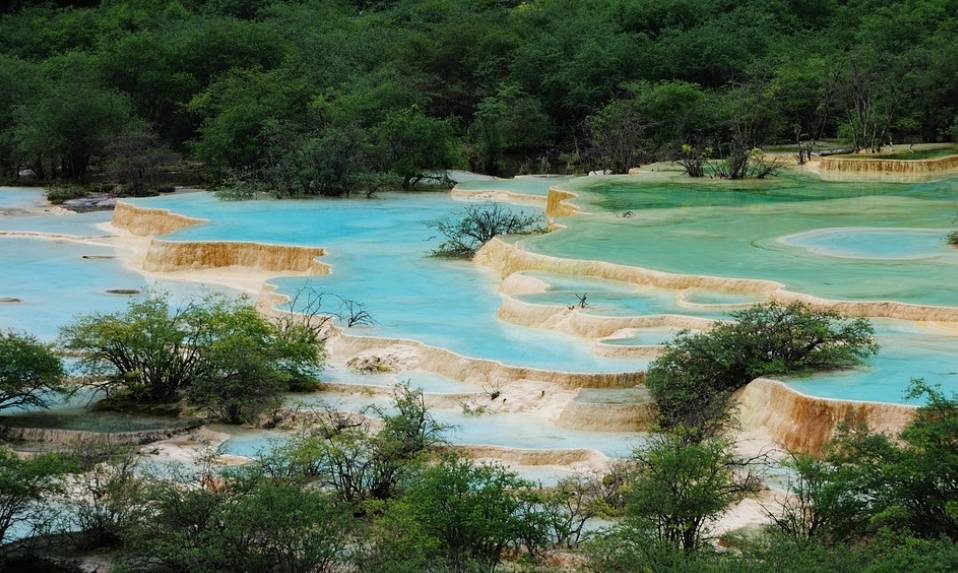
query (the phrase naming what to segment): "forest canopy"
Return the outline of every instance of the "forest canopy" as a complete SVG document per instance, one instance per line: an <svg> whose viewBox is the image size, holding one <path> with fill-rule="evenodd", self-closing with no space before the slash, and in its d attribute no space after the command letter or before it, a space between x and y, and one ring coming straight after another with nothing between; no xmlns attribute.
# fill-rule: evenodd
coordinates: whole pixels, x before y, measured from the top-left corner
<svg viewBox="0 0 958 573"><path fill-rule="evenodd" d="M0 2L0 169L7 180L30 168L42 179L82 180L106 175L137 191L149 186L142 174L173 151L217 180L226 180L287 195L333 195L394 185L408 188L435 170L462 167L495 174L602 169L621 171L636 163L710 150L721 157L764 145L837 137L852 148L875 149L892 142L955 140L958 127L958 0L534 0L378 0L126 0L35 2Z"/></svg>

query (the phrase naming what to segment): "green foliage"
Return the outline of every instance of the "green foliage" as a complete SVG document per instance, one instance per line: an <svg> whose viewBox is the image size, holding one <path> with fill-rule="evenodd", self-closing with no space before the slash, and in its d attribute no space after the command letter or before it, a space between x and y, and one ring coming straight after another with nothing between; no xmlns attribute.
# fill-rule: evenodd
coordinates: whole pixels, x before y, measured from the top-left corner
<svg viewBox="0 0 958 573"><path fill-rule="evenodd" d="M95 440L84 440L73 443L66 454L79 471L71 482L72 494L64 503L70 510L70 524L84 534L90 544L99 546L116 544L128 528L136 525L147 515L145 499L147 482L142 476L139 454L134 447L113 445Z"/></svg>
<svg viewBox="0 0 958 573"><path fill-rule="evenodd" d="M716 439L690 443L679 433L652 437L650 443L635 450L633 454L634 470L627 485L629 491L625 509L626 523L624 528L633 534L689 552L700 548L706 539L709 522L724 513L730 504L740 496L744 487L739 476L734 475L736 463L730 442Z"/></svg>
<svg viewBox="0 0 958 573"><path fill-rule="evenodd" d="M495 465L479 465L455 456L445 456L434 465L427 466L410 481L405 496L388 507L387 516L381 524L408 523L410 528L400 534L407 544L412 558L422 563L444 564L450 571L495 571L507 549L524 548L533 554L541 548L548 538L547 521L529 484L515 474Z"/></svg>
<svg viewBox="0 0 958 573"><path fill-rule="evenodd" d="M84 352L78 364L87 373L103 380L99 387L109 392L119 392L141 402L161 403L174 401L186 395L192 402L208 409L215 415L233 423L248 419L274 402L281 391L306 387L315 377L324 357L318 333L303 323L293 322L278 324L262 316L247 302L214 297L172 308L166 296L154 295L131 302L125 312L81 316L60 332L64 347Z"/></svg>
<svg viewBox="0 0 958 573"><path fill-rule="evenodd" d="M928 402L919 408L915 417L901 433L897 443L884 435L871 433L860 427L846 428L833 439L822 458L798 457L795 462L796 482L791 486L789 499L777 521L781 530L793 538L833 543L870 536L877 530L884 529L918 537L958 539L958 443L958 397L947 397L920 381L913 381L911 397L924 397Z"/></svg>
<svg viewBox="0 0 958 573"><path fill-rule="evenodd" d="M661 424L666 427L686 426L703 436L714 435L724 427L728 419L729 399L733 392L758 377L835 369L853 366L878 349L872 327L866 319L845 317L833 311L818 311L798 302L785 306L769 302L732 314L734 321L720 324L703 333L682 332L667 345L664 353L648 367L645 383L657 403Z"/></svg>
<svg viewBox="0 0 958 573"><path fill-rule="evenodd" d="M645 138L646 122L641 118L636 110L626 101L614 101L586 119L585 124L589 140L589 147L586 154L586 162L591 170L607 171L618 174L628 173L629 168L637 166L642 155L642 148Z"/></svg>
<svg viewBox="0 0 958 573"><path fill-rule="evenodd" d="M551 119L543 111L537 98L523 92L521 88L513 84L501 86L495 95L486 97L477 104L474 119L468 130L468 134L471 145L471 162L476 170L486 173L499 174L506 169L504 162L506 155L527 153L541 147L543 141L548 141L552 133Z"/></svg>
<svg viewBox="0 0 958 573"><path fill-rule="evenodd" d="M3 546L11 540L13 535L21 536L42 532L54 522L56 516L45 503L56 495L65 491L64 474L73 470L73 466L65 457L55 454L44 454L22 458L5 447L0 449L0 557L5 552Z"/></svg>
<svg viewBox="0 0 958 573"><path fill-rule="evenodd" d="M413 187L430 170L446 170L457 166L460 156L458 140L455 135L450 121L430 117L423 114L416 106L391 113L376 127L375 131L387 170L396 174L401 179L404 190Z"/></svg>
<svg viewBox="0 0 958 573"><path fill-rule="evenodd" d="M33 95L15 110L12 131L15 142L17 156L32 164L37 173L74 179L83 179L93 158L104 153L112 140L124 131L130 120L130 108L127 96L113 89L100 87L94 82L84 78L85 70L70 70L63 71L64 77L41 83ZM72 74L78 74L80 79L74 78Z"/></svg>
<svg viewBox="0 0 958 573"><path fill-rule="evenodd" d="M126 531L124 537L126 545L121 560L121 570L134 571L201 573L212 571L281 571L331 573L340 564L348 561L352 546L350 535L356 524L343 506L322 492L303 488L298 485L254 478L248 482L234 482L226 491L210 491L173 482L162 482L154 486L147 496L148 516Z"/></svg>
<svg viewBox="0 0 958 573"><path fill-rule="evenodd" d="M432 252L433 256L463 258L471 257L487 242L498 235L525 234L541 231L544 227L544 220L540 217L514 211L497 203L468 206L460 214L435 222L432 226L442 236L442 243Z"/></svg>
<svg viewBox="0 0 958 573"><path fill-rule="evenodd" d="M590 573L764 573L770 571L785 573L843 573L849 571L873 573L896 573L902 571L924 571L942 573L952 570L958 561L958 545L943 540L931 541L899 537L883 538L867 544L840 545L832 547L814 543L798 544L774 537L746 547L743 551L702 551L692 554L684 554L679 550L651 542L639 542L614 536L605 536L589 548L589 562L584 569Z"/></svg>
<svg viewBox="0 0 958 573"><path fill-rule="evenodd" d="M444 427L436 422L426 408L421 390L413 390L401 384L395 391L390 409L372 408L368 411L379 418L375 428L365 421L329 412L319 421L317 429L294 440L277 455L267 461L266 470L275 475L296 476L313 481L335 492L339 498L354 505L358 511L361 504L369 500L386 500L396 495L405 478L441 444Z"/></svg>
<svg viewBox="0 0 958 573"><path fill-rule="evenodd" d="M212 411L219 417L231 423L250 420L260 411L278 405L279 394L290 389L308 388L316 380L322 357L318 340L314 332L302 324L294 323L283 329L261 316L255 307L246 304L236 305L218 302L205 310L199 351L202 363L191 381L187 394L189 400Z"/></svg>
<svg viewBox="0 0 958 573"><path fill-rule="evenodd" d="M59 205L68 200L86 197L90 193L84 186L75 185L66 185L52 186L46 190L46 197L52 204Z"/></svg>
<svg viewBox="0 0 958 573"><path fill-rule="evenodd" d="M84 176L89 168L106 170L105 144L130 118L155 130L164 145L178 151L189 149L218 177L249 172L280 194L317 194L300 188L353 190L356 182L338 177L290 174L295 192L262 174L277 156L343 148L342 134L376 149L358 165L359 172L394 173L408 186L421 174L459 163L459 140L467 141L471 168L500 174L529 169L534 162L544 166L560 151L587 155L589 140L607 148L607 134L623 133L622 109L636 113L644 128L641 148L650 158L673 159L685 143L701 150L710 145L723 160L720 172L741 177L740 161L750 149L780 141L805 142L842 135L858 148L879 148L890 141L954 139L958 50L953 41L956 16L945 1L903 0L882 4L828 0L809 2L629 2L605 0L584 4L560 0L535 2L287 2L264 0L219 0L215 2L137 2L14 4L0 20L0 77L7 88L0 98L0 170L15 179L17 167L31 167L46 178ZM270 122L287 122L296 136L276 149L264 143ZM621 171L622 157L590 163ZM64 117L80 118L74 129Z"/></svg>
<svg viewBox="0 0 958 573"><path fill-rule="evenodd" d="M62 362L58 356L53 353L49 346L40 343L33 337L17 333L0 331L0 410L16 407L45 407L52 394L62 391L65 374Z"/></svg>

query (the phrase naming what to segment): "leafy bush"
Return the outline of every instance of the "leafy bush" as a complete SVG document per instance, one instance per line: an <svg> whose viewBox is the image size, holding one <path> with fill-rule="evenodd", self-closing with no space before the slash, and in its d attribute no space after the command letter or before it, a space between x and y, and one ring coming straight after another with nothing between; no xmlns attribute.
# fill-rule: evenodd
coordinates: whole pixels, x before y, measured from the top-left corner
<svg viewBox="0 0 958 573"><path fill-rule="evenodd" d="M882 529L930 539L945 538L958 541L958 413L958 394L948 397L921 381L912 381L910 396L927 400L896 440L886 435L870 433L866 427L844 427L828 446L823 457L797 456L793 464L796 477L792 483L782 511L774 516L781 531L789 537L803 541L812 540L832 544L873 536Z"/></svg>
<svg viewBox="0 0 958 573"><path fill-rule="evenodd" d="M867 319L845 317L833 311L818 311L798 302L784 307L776 302L754 306L732 314L734 321L721 323L704 333L681 332L666 345L664 353L648 367L645 383L657 404L661 424L666 428L680 426L695 429L700 436L714 435L724 427L728 418L729 400L732 393L754 379L763 376L792 374L851 367L878 350L873 330Z"/></svg>
<svg viewBox="0 0 958 573"><path fill-rule="evenodd" d="M305 324L292 321L277 324L261 316L252 305L242 300L234 302L222 297L211 297L173 308L167 296L153 295L144 299L131 301L126 310L119 313L83 315L61 330L61 340L64 347L83 353L78 366L87 373L103 380L97 387L110 393L118 392L138 402L167 403L186 397L232 423L247 419L270 404L283 389L306 387L314 379L324 358L320 336Z"/></svg>
<svg viewBox="0 0 958 573"><path fill-rule="evenodd" d="M405 531L393 531L385 548L405 547L403 559L430 565L425 570L476 571L495 571L507 550L522 548L534 555L548 540L548 524L531 484L501 466L479 464L448 454L435 464L424 468L410 480L406 494L389 508L385 518L380 520L380 529L400 523L407 525ZM381 546L375 557L380 570L395 570L382 564L391 562L388 555Z"/></svg>
<svg viewBox="0 0 958 573"><path fill-rule="evenodd" d="M462 258L470 258L488 241L498 235L531 233L541 231L544 227L544 222L541 217L514 211L497 203L469 206L457 216L444 219L435 223L431 226L437 230L443 239L439 246L433 251L432 256Z"/></svg>
<svg viewBox="0 0 958 573"><path fill-rule="evenodd" d="M741 464L735 457L732 442L713 438L692 444L680 433L656 435L647 444L636 449L632 456L633 469L626 484L628 493L625 509L625 522L621 531L689 552L701 548L707 539L710 524L725 512L730 504L739 499L750 485L750 475L739 472Z"/></svg>
<svg viewBox="0 0 958 573"><path fill-rule="evenodd" d="M64 185L62 186L54 186L49 188L46 193L46 197L52 204L59 205L68 200L82 198L88 196L89 192L83 187L75 185Z"/></svg>
<svg viewBox="0 0 958 573"><path fill-rule="evenodd" d="M441 443L444 427L436 422L426 408L421 390L412 390L401 384L396 390L389 410L374 408L369 409L378 419L378 429L374 429L366 420L341 417L331 412L318 421L318 426L306 435L293 440L280 455L268 461L272 471L279 469L282 475L299 475L335 492L340 499L358 506L362 502L372 499L384 500L393 497L406 476Z"/></svg>
<svg viewBox="0 0 958 573"><path fill-rule="evenodd" d="M74 466L63 456L56 454L44 454L23 458L5 447L0 447L0 558L9 548L8 543L15 528L20 529L19 534L28 531L34 534L41 533L51 525L55 516L48 503L52 496L65 492L64 474L73 470Z"/></svg>
<svg viewBox="0 0 958 573"><path fill-rule="evenodd" d="M31 336L0 330L0 409L25 406L46 407L51 395L62 390L65 373L62 361L52 351L49 346L42 344Z"/></svg>
<svg viewBox="0 0 958 573"><path fill-rule="evenodd" d="M212 491L167 480L157 484L146 498L149 515L124 533L125 546L119 561L126 570L177 573L199 573L213 571L278 571L331 573L350 560L350 553L356 547L351 535L357 524L348 511L327 494L295 484L255 478L248 480L235 480L224 491Z"/></svg>

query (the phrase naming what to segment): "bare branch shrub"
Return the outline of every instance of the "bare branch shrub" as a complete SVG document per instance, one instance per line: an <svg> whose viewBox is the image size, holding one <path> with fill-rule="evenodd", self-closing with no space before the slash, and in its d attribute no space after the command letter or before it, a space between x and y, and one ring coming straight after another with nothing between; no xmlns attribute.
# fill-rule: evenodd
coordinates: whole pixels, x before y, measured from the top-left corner
<svg viewBox="0 0 958 573"><path fill-rule="evenodd" d="M468 258L473 256L480 247L495 236L513 234L526 234L540 231L546 226L542 217L514 211L495 203L468 206L460 215L440 220L430 225L444 238L441 244L432 252L432 256L459 258Z"/></svg>

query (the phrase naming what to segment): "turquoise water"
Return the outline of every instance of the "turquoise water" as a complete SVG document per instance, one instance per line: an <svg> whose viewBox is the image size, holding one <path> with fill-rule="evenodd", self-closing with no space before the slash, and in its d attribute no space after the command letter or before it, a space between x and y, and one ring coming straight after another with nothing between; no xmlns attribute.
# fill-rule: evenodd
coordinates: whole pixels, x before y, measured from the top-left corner
<svg viewBox="0 0 958 573"><path fill-rule="evenodd" d="M142 291L167 292L180 299L212 292L227 292L227 289L173 281L147 281L139 274L127 269L114 259L91 259L83 257L114 257L114 248L43 239L5 237L0 240L0 268L5 269L0 280L0 299L17 299L21 302L0 302L0 328L11 329L30 333L44 340L54 340L59 328L70 322L77 313L112 312L124 309L130 297L107 293L108 289L134 289Z"/></svg>
<svg viewBox="0 0 958 573"><path fill-rule="evenodd" d="M821 229L781 238L783 244L806 249L817 255L833 257L860 259L912 259L950 256L954 254L954 247L949 246L945 238L950 229L919 230L915 229L883 229L881 228L856 228Z"/></svg>
<svg viewBox="0 0 958 573"><path fill-rule="evenodd" d="M877 320L875 324L878 341L882 346L878 355L869 359L864 367L856 370L821 374L799 380L787 381L790 386L806 394L832 398L907 403L905 393L909 383L913 378L920 378L950 393L958 390L958 336L929 330L918 324L901 321Z"/></svg>
<svg viewBox="0 0 958 573"><path fill-rule="evenodd" d="M571 180L535 177L505 181L476 178L463 184L472 189L498 189L540 194L556 183L578 190L589 213L562 220L568 229L522 241L530 249L564 257L605 260L676 272L770 279L802 292L843 299L884 299L958 306L958 252L943 244L943 234L954 226L958 203L958 179L919 184L825 183L806 175L789 175L762 182L690 182L661 171L650 175ZM364 302L377 323L353 333L413 339L475 357L552 370L598 372L642 370L648 361L597 358L587 341L542 329L520 327L497 320L499 276L468 263L435 259L426 255L440 241L428 224L465 208L444 193L434 192L341 200L220 202L210 194L196 193L133 200L137 203L207 219L210 223L181 230L170 237L175 240L236 240L323 246L333 270L330 276L275 279L281 291L290 294L309 287ZM114 261L83 259L84 255L111 256L112 248L9 237L0 241L0 262L7 271L0 285L0 297L19 298L21 303L0 303L0 326L28 330L48 339L77 311L114 310L124 306L126 297L106 294L106 289L164 287L183 297L203 288L176 283L152 285ZM789 382L796 388L816 395L900 402L910 377L922 377L951 389L958 388L955 338L897 321L879 321L882 352L861 369ZM681 292L578 277L530 273L549 285L546 292L518 297L529 302L575 305L577 294L588 294L586 312L602 315L677 314L721 318L729 313L717 305L755 303L755 297L697 289ZM72 216L0 216L0 230L37 230L94 236L109 214L95 213ZM327 380L348 384L388 385L408 376L413 386L432 392L469 392L468 385L423 372L394 375L359 376L343 368L330 368ZM610 344L659 344L674 336L675 329L641 329ZM31 200L38 192L24 191L7 196L11 204ZM482 431L467 421L465 433L482 439ZM512 432L510 419L502 418L498 434Z"/></svg>
<svg viewBox="0 0 958 573"><path fill-rule="evenodd" d="M583 312L603 316L631 316L669 314L678 314L707 317L717 317L724 316L723 311L685 307L679 303L679 291L637 285L629 283L584 277L579 277L537 271L524 274L549 284L545 292L515 296L520 300L533 303L579 307L581 296L585 296L585 307L579 309ZM709 292L699 295L705 298L712 297L717 301L724 301L722 293Z"/></svg>
<svg viewBox="0 0 958 573"><path fill-rule="evenodd" d="M582 178L565 185L578 192L588 214L562 219L565 230L523 240L525 248L550 255L627 264L671 272L775 280L793 290L836 299L861 300L892 300L910 303L958 306L958 251L944 244L944 234L958 226L958 178L926 183L825 183L810 175L789 173L767 181L726 182L714 181L691 182L672 173L647 174L634 177ZM840 398L902 402L910 378L921 377L950 391L958 390L956 338L899 323L878 321L882 351L862 368L849 372L831 373L788 383L809 394ZM643 293L631 300L610 301L601 293L595 303L612 303L620 312L661 313L668 298L651 299ZM688 291L683 297L690 303L738 304L752 300L720 293ZM568 293L555 292L523 298L551 302L564 301ZM641 334L609 343L645 344Z"/></svg>
<svg viewBox="0 0 958 573"><path fill-rule="evenodd" d="M0 297L13 297L22 302L0 303L0 326L28 332L48 340L55 337L58 328L70 320L75 313L97 310L110 311L121 309L127 302L126 297L108 294L106 289L125 288L145 289L145 283L141 276L124 268L114 261L106 260L84 259L83 256L114 256L113 248L82 245L68 242L19 238L2 238L0 242L0 268L4 269L3 278L0 282Z"/></svg>
<svg viewBox="0 0 958 573"><path fill-rule="evenodd" d="M45 202L45 191L40 188L14 187L6 187L0 186L0 209L19 209L40 206Z"/></svg>
<svg viewBox="0 0 958 573"><path fill-rule="evenodd" d="M402 383L406 384L412 388L421 390L428 393L465 393L476 392L481 389L475 385L451 379L441 375L420 370L413 370L397 372L366 374L356 372L343 365L327 365L323 370L321 378L323 382L349 385L387 387ZM294 401L302 394L291 394L290 399Z"/></svg>
<svg viewBox="0 0 958 573"><path fill-rule="evenodd" d="M409 338L470 356L537 368L581 372L611 372L641 370L646 365L643 361L602 359L593 355L590 347L571 336L504 323L495 317L502 298L498 293L498 275L467 262L437 259L427 255L440 241L428 224L462 210L464 205L441 193L386 195L374 200L354 199L323 201L268 201L222 202L206 194L191 194L136 200L139 205L172 209L176 212L211 220L210 224L187 228L169 236L174 240L241 240L319 246L328 249L323 261L332 264L331 276L282 278L274 280L282 292L293 295L305 288L346 296L364 304L378 324L356 330L356 334ZM531 208L513 207L533 212Z"/></svg>

